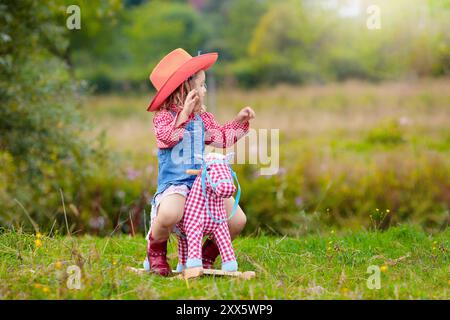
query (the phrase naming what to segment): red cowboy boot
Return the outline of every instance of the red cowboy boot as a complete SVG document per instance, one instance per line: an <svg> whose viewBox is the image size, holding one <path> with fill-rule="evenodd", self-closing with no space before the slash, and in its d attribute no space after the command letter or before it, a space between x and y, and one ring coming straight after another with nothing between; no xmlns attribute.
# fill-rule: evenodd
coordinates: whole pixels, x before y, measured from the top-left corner
<svg viewBox="0 0 450 320"><path fill-rule="evenodd" d="M148 259L150 266L150 271L158 274L162 276L167 276L172 272L166 258L167 250L167 240L157 240L153 239L152 235L150 234L148 247L147 252Z"/></svg>
<svg viewBox="0 0 450 320"><path fill-rule="evenodd" d="M208 238L203 245L202 250L202 254L203 268L206 269L213 269L214 262L219 254L220 254L219 250L215 242L212 240Z"/></svg>

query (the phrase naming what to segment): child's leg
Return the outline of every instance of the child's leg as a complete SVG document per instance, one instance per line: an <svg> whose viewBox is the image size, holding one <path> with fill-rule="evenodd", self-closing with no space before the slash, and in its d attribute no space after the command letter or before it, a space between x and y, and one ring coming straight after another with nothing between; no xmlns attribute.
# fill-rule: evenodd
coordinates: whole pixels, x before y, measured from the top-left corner
<svg viewBox="0 0 450 320"><path fill-rule="evenodd" d="M147 256L149 264L149 268L151 271L163 276L168 276L171 272L170 266L167 260L167 243L169 236L177 222L181 220L183 215L185 198L183 195L174 193L165 195L159 202L157 208L156 216L152 222L148 244Z"/></svg>
<svg viewBox="0 0 450 320"><path fill-rule="evenodd" d="M228 224L230 235L232 240L238 236L244 228L246 224L247 219L245 214L239 205L238 204L235 215L229 220L228 219ZM230 215L234 204L234 199L235 198L231 197L230 198L226 198L224 199L225 207L228 217Z"/></svg>
<svg viewBox="0 0 450 320"><path fill-rule="evenodd" d="M152 224L151 231L154 239L159 240L163 240L168 239L174 227L182 218L184 211L184 207L186 199L183 195L174 193L166 196L162 199L157 209L157 215Z"/></svg>

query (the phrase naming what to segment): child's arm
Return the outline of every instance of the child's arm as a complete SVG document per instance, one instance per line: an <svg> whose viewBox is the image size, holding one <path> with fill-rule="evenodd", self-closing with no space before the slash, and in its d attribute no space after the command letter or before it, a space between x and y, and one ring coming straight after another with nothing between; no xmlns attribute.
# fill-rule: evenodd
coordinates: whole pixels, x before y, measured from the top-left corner
<svg viewBox="0 0 450 320"><path fill-rule="evenodd" d="M227 148L235 144L239 139L247 134L249 129L249 121L242 122L237 120L230 121L222 126L216 121L211 113L207 112L203 112L201 115L205 126L205 144L220 148Z"/></svg>
<svg viewBox="0 0 450 320"><path fill-rule="evenodd" d="M159 148L169 148L177 144L183 137L186 125L189 121L189 119L185 120L177 125L177 121L179 117L180 113L174 116L170 112L166 110L162 110L157 113L153 119L154 129L157 142Z"/></svg>
<svg viewBox="0 0 450 320"><path fill-rule="evenodd" d="M199 100L196 89L192 89L188 94L184 103L181 111L174 116L171 112L164 110L158 111L153 120L155 133L157 141L158 148L170 148L177 144L183 137L186 125L190 120L193 111Z"/></svg>

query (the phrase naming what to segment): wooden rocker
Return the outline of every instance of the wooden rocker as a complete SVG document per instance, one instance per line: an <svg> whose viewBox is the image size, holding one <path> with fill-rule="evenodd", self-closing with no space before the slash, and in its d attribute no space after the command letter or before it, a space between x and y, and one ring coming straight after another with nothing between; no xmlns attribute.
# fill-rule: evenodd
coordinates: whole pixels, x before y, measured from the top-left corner
<svg viewBox="0 0 450 320"><path fill-rule="evenodd" d="M253 271L247 271L243 272L237 271L231 272L222 270L214 269L204 269L200 267L198 268L191 268L183 270L178 276L178 278L183 279L188 279L195 278L199 277L203 275L218 276L224 276L240 278L246 280L254 278L257 274Z"/></svg>
<svg viewBox="0 0 450 320"><path fill-rule="evenodd" d="M249 271L241 272L239 271L231 272L215 269L204 269L200 267L196 268L185 269L184 271L180 272L176 270L172 270L172 273L176 275L175 278L184 280L189 279L196 278L200 277L204 275L213 276L224 276L240 278L240 279L247 280L254 278L257 274L253 271ZM128 270L133 272L137 274L148 274L151 272L143 268L126 267Z"/></svg>

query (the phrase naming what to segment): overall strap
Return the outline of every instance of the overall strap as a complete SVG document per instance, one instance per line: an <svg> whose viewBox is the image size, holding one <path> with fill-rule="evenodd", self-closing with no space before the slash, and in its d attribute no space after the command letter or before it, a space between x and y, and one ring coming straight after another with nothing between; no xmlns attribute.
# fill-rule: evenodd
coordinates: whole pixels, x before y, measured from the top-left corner
<svg viewBox="0 0 450 320"><path fill-rule="evenodd" d="M204 124L201 117L197 114L195 114L195 119L201 121L202 125L202 143L204 143L205 139L205 132ZM179 226L175 226L175 233L182 238L187 238L187 236L181 232L181 230L177 227ZM204 155L203 147L202 150L202 159ZM172 110L171 112L173 112Z"/></svg>

